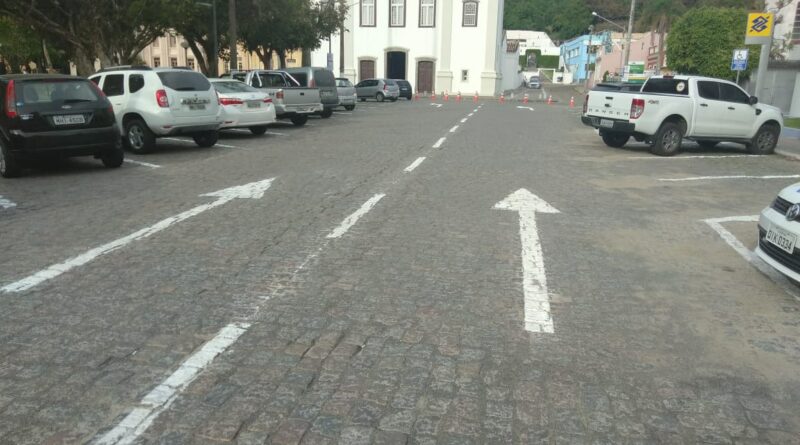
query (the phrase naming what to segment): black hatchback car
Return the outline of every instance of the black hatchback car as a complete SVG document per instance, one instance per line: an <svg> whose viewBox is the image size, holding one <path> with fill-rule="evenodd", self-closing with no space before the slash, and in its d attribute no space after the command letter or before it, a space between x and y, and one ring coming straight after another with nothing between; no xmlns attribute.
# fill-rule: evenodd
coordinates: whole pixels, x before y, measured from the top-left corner
<svg viewBox="0 0 800 445"><path fill-rule="evenodd" d="M0 75L0 176L11 177L20 174L20 161L48 157L93 156L100 159L105 166L111 168L119 167L124 159L120 141L120 133L111 104L95 84L84 78L60 75L43 74L39 75Z"/></svg>
<svg viewBox="0 0 800 445"><path fill-rule="evenodd" d="M399 97L404 98L411 100L412 98L412 88L410 83L406 80L399 79L395 79L395 83L396 82L399 88Z"/></svg>

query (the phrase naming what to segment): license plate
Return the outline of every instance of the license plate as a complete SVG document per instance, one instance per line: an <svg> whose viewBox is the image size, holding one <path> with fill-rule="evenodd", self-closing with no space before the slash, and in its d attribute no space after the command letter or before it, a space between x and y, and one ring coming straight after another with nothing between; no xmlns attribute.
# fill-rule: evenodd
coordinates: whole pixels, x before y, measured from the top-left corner
<svg viewBox="0 0 800 445"><path fill-rule="evenodd" d="M796 236L784 230L773 227L771 227L766 234L766 240L772 244L791 254L793 253L796 242Z"/></svg>
<svg viewBox="0 0 800 445"><path fill-rule="evenodd" d="M261 102L259 101L248 101L247 103L247 107L250 108L260 108L261 106Z"/></svg>
<svg viewBox="0 0 800 445"><path fill-rule="evenodd" d="M206 108L207 107L203 104L190 104L189 107L190 110L205 110Z"/></svg>
<svg viewBox="0 0 800 445"><path fill-rule="evenodd" d="M53 121L55 125L70 125L85 124L85 117L82 115L59 115L57 116L53 116Z"/></svg>
<svg viewBox="0 0 800 445"><path fill-rule="evenodd" d="M600 122L600 126L602 127L609 128L613 128L614 122L614 121L606 119L601 119Z"/></svg>

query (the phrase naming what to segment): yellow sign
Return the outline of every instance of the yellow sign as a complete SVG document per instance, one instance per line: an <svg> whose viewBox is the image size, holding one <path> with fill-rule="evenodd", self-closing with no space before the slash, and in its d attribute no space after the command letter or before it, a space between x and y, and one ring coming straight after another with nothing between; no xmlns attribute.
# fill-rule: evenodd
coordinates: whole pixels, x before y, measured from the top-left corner
<svg viewBox="0 0 800 445"><path fill-rule="evenodd" d="M747 38L756 37L772 37L772 30L774 23L774 15L771 13L748 13L748 21L746 35Z"/></svg>

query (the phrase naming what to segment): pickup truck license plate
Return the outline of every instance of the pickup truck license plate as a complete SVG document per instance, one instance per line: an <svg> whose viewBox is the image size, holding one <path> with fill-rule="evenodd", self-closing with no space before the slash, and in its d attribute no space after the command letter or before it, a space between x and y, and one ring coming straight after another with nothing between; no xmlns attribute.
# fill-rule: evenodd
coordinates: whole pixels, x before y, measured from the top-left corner
<svg viewBox="0 0 800 445"><path fill-rule="evenodd" d="M189 107L190 110L205 110L206 108L204 104L190 104Z"/></svg>
<svg viewBox="0 0 800 445"><path fill-rule="evenodd" d="M248 101L247 103L247 107L250 108L260 108L261 104L261 102L259 101Z"/></svg>
<svg viewBox="0 0 800 445"><path fill-rule="evenodd" d="M600 122L600 126L602 127L609 128L613 128L614 122L614 121L606 119L601 119Z"/></svg>
<svg viewBox="0 0 800 445"><path fill-rule="evenodd" d="M796 236L784 230L773 227L771 227L766 234L766 240L772 244L789 253L792 254L796 243Z"/></svg>
<svg viewBox="0 0 800 445"><path fill-rule="evenodd" d="M68 125L85 124L85 117L82 115L58 115L53 117L53 121L55 125Z"/></svg>

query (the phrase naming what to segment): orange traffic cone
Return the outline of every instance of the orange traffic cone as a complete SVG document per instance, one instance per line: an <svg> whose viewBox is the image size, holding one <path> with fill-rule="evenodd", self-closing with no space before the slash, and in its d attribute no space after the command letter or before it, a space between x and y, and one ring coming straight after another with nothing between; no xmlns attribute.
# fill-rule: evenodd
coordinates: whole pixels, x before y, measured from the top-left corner
<svg viewBox="0 0 800 445"><path fill-rule="evenodd" d="M552 105L552 96L551 94L548 98L547 103L548 105Z"/></svg>
<svg viewBox="0 0 800 445"><path fill-rule="evenodd" d="M418 91L415 93L414 100L417 101L419 100L419 93Z"/></svg>
<svg viewBox="0 0 800 445"><path fill-rule="evenodd" d="M446 102L450 101L449 100L449 93L445 91L443 94L443 100Z"/></svg>
<svg viewBox="0 0 800 445"><path fill-rule="evenodd" d="M436 100L436 96L435 92L431 92L431 94L430 98L431 102L434 102Z"/></svg>
<svg viewBox="0 0 800 445"><path fill-rule="evenodd" d="M529 102L529 96L526 92L526 94L524 94L523 103L527 105Z"/></svg>
<svg viewBox="0 0 800 445"><path fill-rule="evenodd" d="M571 97L569 105L570 108L574 108L575 103L574 101L574 97L575 96Z"/></svg>
<svg viewBox="0 0 800 445"><path fill-rule="evenodd" d="M473 97L473 103L478 103L478 97L479 99L478 92L476 91Z"/></svg>
<svg viewBox="0 0 800 445"><path fill-rule="evenodd" d="M505 103L505 98L504 93L501 93L499 100L500 105Z"/></svg>
<svg viewBox="0 0 800 445"><path fill-rule="evenodd" d="M460 91L459 91L457 95L456 100L459 104L460 102L461 104L462 98Z"/></svg>

